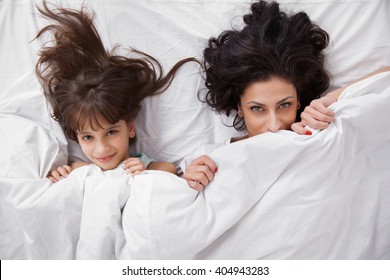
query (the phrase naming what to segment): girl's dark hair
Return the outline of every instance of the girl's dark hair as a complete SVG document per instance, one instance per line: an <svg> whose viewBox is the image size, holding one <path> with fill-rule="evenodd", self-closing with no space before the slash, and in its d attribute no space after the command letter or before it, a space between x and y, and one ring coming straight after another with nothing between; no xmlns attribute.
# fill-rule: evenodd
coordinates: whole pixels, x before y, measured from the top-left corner
<svg viewBox="0 0 390 280"><path fill-rule="evenodd" d="M158 94L166 90L172 81L179 67L188 61L197 61L193 58L184 59L175 64L166 76L162 76L162 68L158 61L149 55L133 49L129 51L136 58L130 58L114 54L116 47L107 52L93 23L93 14L88 14L83 6L80 11L71 9L57 8L51 10L45 1L42 8L37 7L41 14L54 22L39 31L36 38L47 32L52 32L54 39L43 46L40 52L40 57L36 65L36 72L44 86L44 93L52 108L52 117L62 125L66 134L72 139L77 141L76 132L88 122L92 127L97 124L101 127L101 121L115 123L121 120L132 121L140 111L140 102L146 97Z"/></svg>
<svg viewBox="0 0 390 280"><path fill-rule="evenodd" d="M324 66L324 55L322 51L326 48L329 42L329 34L311 21L306 13L300 12L290 16L279 10L279 3L273 2L259 1L251 5L251 12L243 17L245 25L242 30L228 30L223 32L216 38L209 38L208 46L204 51L205 84L207 88L207 93L204 101L219 114L225 113L228 117L232 112L237 112L240 97L248 85L257 81L265 81L274 76L279 77L293 84L297 91L300 108L297 113L297 122L300 118L300 114L307 105L314 99L318 98L329 87L330 77ZM245 122L237 114L232 125L238 130L245 130Z"/></svg>

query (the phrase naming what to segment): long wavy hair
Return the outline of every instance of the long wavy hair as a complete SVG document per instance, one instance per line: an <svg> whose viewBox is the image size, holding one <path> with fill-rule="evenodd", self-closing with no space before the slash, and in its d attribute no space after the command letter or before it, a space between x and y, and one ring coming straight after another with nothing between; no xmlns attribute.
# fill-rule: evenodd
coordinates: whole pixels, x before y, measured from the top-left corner
<svg viewBox="0 0 390 280"><path fill-rule="evenodd" d="M36 7L43 16L54 22L41 29L35 38L39 37L48 32L53 35L53 39L45 43L40 50L39 59L36 65L36 72L44 87L44 94L52 108L52 117L61 124L68 137L77 141L76 132L89 122L91 127L104 121L115 123L120 120L131 121L136 117L140 109L140 103L144 98L159 94L168 88L178 69L185 63L191 61L197 62L195 58L186 58L176 63L165 77L162 73L162 67L156 59L145 53L130 48L129 52L134 58L116 55L116 46L107 52L93 23L94 13L89 14L83 5L80 10L67 9L59 7L50 9L44 0L43 7Z"/></svg>
<svg viewBox="0 0 390 280"><path fill-rule="evenodd" d="M232 125L238 130L242 130L246 128L244 121L237 113L240 98L247 86L254 82L268 80L274 76L279 77L293 84L297 91L298 99L301 105L297 112L296 120L300 121L300 114L307 105L314 99L318 98L329 86L330 76L324 66L324 57L323 50L329 45L329 37L328 33L312 22L306 13L300 12L292 15L288 15L279 9L279 4L275 2L268 3L264 0L251 4L251 13L244 15L243 19L244 23L242 30L227 30L221 33L217 38L213 37L209 39L208 46L204 51L203 63L205 70L205 83L207 91L204 101L219 114L225 114L229 116L234 112L235 118Z"/></svg>

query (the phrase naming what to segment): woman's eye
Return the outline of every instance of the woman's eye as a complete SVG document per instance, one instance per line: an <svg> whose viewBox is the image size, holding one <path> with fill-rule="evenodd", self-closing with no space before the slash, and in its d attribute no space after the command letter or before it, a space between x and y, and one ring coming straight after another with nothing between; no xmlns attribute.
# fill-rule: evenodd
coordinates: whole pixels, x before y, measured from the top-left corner
<svg viewBox="0 0 390 280"><path fill-rule="evenodd" d="M264 110L263 107L259 106L254 106L250 107L250 110L254 111L259 112Z"/></svg>
<svg viewBox="0 0 390 280"><path fill-rule="evenodd" d="M281 108L285 109L290 107L291 105L291 103L289 102L284 103L280 104L280 108Z"/></svg>

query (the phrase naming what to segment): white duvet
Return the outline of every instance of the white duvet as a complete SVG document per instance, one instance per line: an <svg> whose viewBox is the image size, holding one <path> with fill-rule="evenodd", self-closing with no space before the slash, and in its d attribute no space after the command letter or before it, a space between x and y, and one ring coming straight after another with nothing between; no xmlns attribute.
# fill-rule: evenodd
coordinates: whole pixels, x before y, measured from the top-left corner
<svg viewBox="0 0 390 280"><path fill-rule="evenodd" d="M41 0L0 0L0 259L390 259L390 83L389 72L351 86L338 103L333 105L337 118L330 127L311 136L300 136L288 131L266 134L241 142L225 146L211 154L220 167L215 179L204 192L199 193L189 188L183 179L164 172L148 172L135 177L127 176L119 169L103 173L97 167L89 166L75 170L67 179L55 184L44 178L50 169L80 156L77 147L68 142L58 124L52 120L33 70L42 40L31 41L39 29L47 24L37 13L35 6ZM82 2L96 13L95 23L107 49L118 43L125 47L131 46L157 57L166 71L178 60L191 55L200 58L208 39L224 30L239 26L241 16L249 11L250 0L156 0L150 1L122 0L77 1L60 0L64 6L79 9ZM318 1L280 0L281 7L289 11L306 11L314 21L329 32L331 40L327 53L327 65L332 75L331 90L390 63L390 2L386 0L324 0ZM177 163L195 148L210 142L220 142L235 131L225 127L217 116L198 100L196 94L204 85L196 65L186 65L178 74L169 89L161 95L145 100L136 121L137 135L136 150L159 160Z"/></svg>
<svg viewBox="0 0 390 280"><path fill-rule="evenodd" d="M121 169L104 172L92 165L77 169L67 178L55 184L40 178L62 154L50 148L62 146L53 144L52 131L59 128L50 119L34 125L33 115L24 117L15 113L2 103L0 145L21 153L13 153L4 158L9 162L0 162L0 259L280 259L390 259L390 73L386 72L354 85L343 94L341 100L332 106L336 113L336 120L330 127L311 136L301 136L289 131L265 134L220 148L211 154L218 164L219 170L213 182L201 193L189 188L183 179L164 172L149 171L137 176L124 175ZM30 129L43 148L37 149L37 145L20 144L15 140L8 142L7 131L19 131L21 139L31 135Z"/></svg>

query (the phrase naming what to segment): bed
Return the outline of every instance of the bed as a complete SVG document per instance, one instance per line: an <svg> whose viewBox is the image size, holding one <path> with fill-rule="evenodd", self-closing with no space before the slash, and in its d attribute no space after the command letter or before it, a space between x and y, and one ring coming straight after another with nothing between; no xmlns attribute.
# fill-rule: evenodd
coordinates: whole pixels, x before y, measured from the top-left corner
<svg viewBox="0 0 390 280"><path fill-rule="evenodd" d="M330 259L390 259L390 72L383 73L349 87L332 107L336 114L336 120L328 129L314 132L312 136L301 136L289 131L263 134L244 141L222 147L209 155L218 163L219 169L213 182L201 193L188 187L184 179L162 171L147 171L137 176L125 176L120 169L103 172L93 164L77 169L67 178L53 185L45 176L52 168L66 163L68 159L83 158L78 145L65 137L59 125L50 118L49 109L34 71L37 55L43 40L31 40L46 21L38 16L34 1L16 0L1 0L0 5L0 184L0 259ZM107 49L118 43L141 50L157 58L167 70L178 60L190 56L200 57L209 37L218 35L222 30L241 25L240 16L249 11L250 0L160 0L142 1L101 0L83 2L96 13L95 22ZM390 2L385 0L322 0L316 1L280 0L281 6L288 11L305 10L314 21L330 33L331 43L327 50L327 65L332 75L331 90L390 63ZM197 93L205 87L196 64L187 64L178 74L170 88L162 94L145 100L136 122L137 140L135 149L146 153L156 159L179 164L183 158L198 146L223 141L237 132L223 124L230 120L215 114L197 99ZM63 1L62 6L79 8L83 1Z"/></svg>

